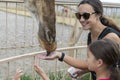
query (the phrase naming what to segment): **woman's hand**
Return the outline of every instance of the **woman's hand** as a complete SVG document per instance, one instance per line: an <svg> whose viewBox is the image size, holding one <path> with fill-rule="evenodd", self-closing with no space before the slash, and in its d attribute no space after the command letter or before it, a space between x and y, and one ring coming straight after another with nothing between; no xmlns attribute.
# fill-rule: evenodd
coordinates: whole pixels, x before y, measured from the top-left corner
<svg viewBox="0 0 120 80"><path fill-rule="evenodd" d="M71 77L73 78L82 77L85 73L89 72L86 70L85 72L84 70L78 69L77 68L71 67L69 69L71 68L73 68L73 69L71 69L71 71L70 70L68 71ZM70 73L71 72L71 73ZM75 77L74 77L75 76Z"/></svg>
<svg viewBox="0 0 120 80"><path fill-rule="evenodd" d="M55 52L51 52L49 56L46 56L47 53L46 52L44 53L39 54L38 56L40 59L47 60L52 60L57 59L61 57L61 52L59 52L53 51Z"/></svg>

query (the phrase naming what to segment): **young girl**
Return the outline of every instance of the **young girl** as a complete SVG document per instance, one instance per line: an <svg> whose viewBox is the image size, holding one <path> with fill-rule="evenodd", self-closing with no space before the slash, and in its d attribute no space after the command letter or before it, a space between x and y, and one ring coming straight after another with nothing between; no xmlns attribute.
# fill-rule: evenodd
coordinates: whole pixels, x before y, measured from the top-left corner
<svg viewBox="0 0 120 80"><path fill-rule="evenodd" d="M120 80L120 71L119 67L118 62L120 58L120 49L119 45L112 41L107 39L102 39L104 40L100 40L96 41L93 43L89 45L88 54L87 63L88 61L88 68L90 71L94 71L96 74L96 80Z"/></svg>

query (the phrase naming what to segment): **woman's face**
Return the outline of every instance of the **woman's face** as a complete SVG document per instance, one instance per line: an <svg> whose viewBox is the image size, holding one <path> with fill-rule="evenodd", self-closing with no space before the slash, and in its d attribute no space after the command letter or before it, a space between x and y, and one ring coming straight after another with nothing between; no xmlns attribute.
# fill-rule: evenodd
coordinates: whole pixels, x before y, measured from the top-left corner
<svg viewBox="0 0 120 80"><path fill-rule="evenodd" d="M88 50L87 57L88 69L91 71L95 71L97 68L97 60L96 59L89 49Z"/></svg>
<svg viewBox="0 0 120 80"><path fill-rule="evenodd" d="M78 9L78 12L81 16L82 15L80 19L79 17L79 20L84 30L88 30L95 26L98 19L98 18L92 6L88 4L81 4ZM86 15L86 13L87 13L87 14Z"/></svg>

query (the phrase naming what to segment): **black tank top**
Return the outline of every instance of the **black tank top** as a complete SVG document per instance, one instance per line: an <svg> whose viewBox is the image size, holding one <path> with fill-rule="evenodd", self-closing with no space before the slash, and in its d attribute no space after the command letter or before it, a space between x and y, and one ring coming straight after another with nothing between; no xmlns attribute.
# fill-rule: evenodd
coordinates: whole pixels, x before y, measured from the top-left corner
<svg viewBox="0 0 120 80"><path fill-rule="evenodd" d="M108 27L104 29L100 35L99 34L98 40L104 38L107 34L111 33L115 33L116 34L120 37L120 32L110 27ZM91 33L89 33L88 36L87 44L88 46L91 42ZM96 73L92 71L91 70L92 78L94 80L96 80ZM120 59L118 63L119 67L120 69Z"/></svg>

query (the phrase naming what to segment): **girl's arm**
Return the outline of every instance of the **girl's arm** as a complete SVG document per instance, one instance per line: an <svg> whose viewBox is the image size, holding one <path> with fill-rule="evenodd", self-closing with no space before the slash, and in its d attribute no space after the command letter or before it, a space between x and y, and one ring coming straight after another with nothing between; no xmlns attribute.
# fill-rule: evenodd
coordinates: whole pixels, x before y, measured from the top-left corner
<svg viewBox="0 0 120 80"><path fill-rule="evenodd" d="M34 68L37 73L41 76L43 80L50 80L48 76L46 74L42 68L37 65L34 65Z"/></svg>

